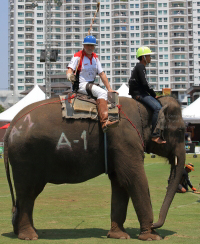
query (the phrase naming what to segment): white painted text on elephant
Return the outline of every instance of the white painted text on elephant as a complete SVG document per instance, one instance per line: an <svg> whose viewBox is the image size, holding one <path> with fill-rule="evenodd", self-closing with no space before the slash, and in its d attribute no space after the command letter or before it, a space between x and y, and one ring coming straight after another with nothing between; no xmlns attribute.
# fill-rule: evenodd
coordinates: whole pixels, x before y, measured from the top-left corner
<svg viewBox="0 0 200 244"><path fill-rule="evenodd" d="M13 138L16 134L16 136L20 136L21 131L26 128L25 134L26 133L29 131L29 130L34 124L31 119L31 118L30 114L27 114L24 119L22 124L20 125L18 129L15 126L12 128L10 136L11 136L11 142L13 142ZM26 121L28 121L28 126L26 122Z"/></svg>
<svg viewBox="0 0 200 244"><path fill-rule="evenodd" d="M71 150L73 150L72 148L72 144L68 139L64 132L62 132L62 133L57 144L56 149L58 149L59 151L60 148L67 147ZM84 150L87 150L87 146L86 131L84 130L81 135L81 139L83 139L84 145ZM73 139L73 143L79 143L79 140L75 139L74 141Z"/></svg>

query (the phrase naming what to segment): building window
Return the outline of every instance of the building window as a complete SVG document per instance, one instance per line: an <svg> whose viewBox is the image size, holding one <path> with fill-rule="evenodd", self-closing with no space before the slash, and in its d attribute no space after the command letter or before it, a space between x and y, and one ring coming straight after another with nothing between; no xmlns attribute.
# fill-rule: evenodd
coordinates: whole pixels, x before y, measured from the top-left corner
<svg viewBox="0 0 200 244"><path fill-rule="evenodd" d="M43 24L43 20L37 20L37 24Z"/></svg>
<svg viewBox="0 0 200 244"><path fill-rule="evenodd" d="M18 71L18 75L20 76L24 75L24 71Z"/></svg>
<svg viewBox="0 0 200 244"><path fill-rule="evenodd" d="M43 76L43 72L42 71L38 71L37 74L37 76Z"/></svg>
<svg viewBox="0 0 200 244"><path fill-rule="evenodd" d="M18 56L18 61L24 61L24 56Z"/></svg>
<svg viewBox="0 0 200 244"><path fill-rule="evenodd" d="M37 32L43 32L43 28L37 28Z"/></svg>
<svg viewBox="0 0 200 244"><path fill-rule="evenodd" d="M18 31L24 31L24 27L18 27Z"/></svg>
<svg viewBox="0 0 200 244"><path fill-rule="evenodd" d="M43 79L37 79L37 83L43 83Z"/></svg>
<svg viewBox="0 0 200 244"><path fill-rule="evenodd" d="M18 46L24 46L24 42L18 42Z"/></svg>
<svg viewBox="0 0 200 244"><path fill-rule="evenodd" d="M18 12L18 17L24 17L24 13L22 12Z"/></svg>
<svg viewBox="0 0 200 244"><path fill-rule="evenodd" d="M18 83L24 83L24 79L18 79Z"/></svg>
<svg viewBox="0 0 200 244"><path fill-rule="evenodd" d="M43 17L43 13L37 13L37 17Z"/></svg>
<svg viewBox="0 0 200 244"><path fill-rule="evenodd" d="M18 9L24 9L24 5L18 5Z"/></svg>
<svg viewBox="0 0 200 244"><path fill-rule="evenodd" d="M18 49L18 53L24 53L24 49Z"/></svg>
<svg viewBox="0 0 200 244"><path fill-rule="evenodd" d="M37 6L37 10L43 10L43 6Z"/></svg>
<svg viewBox="0 0 200 244"><path fill-rule="evenodd" d="M24 24L24 20L18 20L18 24Z"/></svg>
<svg viewBox="0 0 200 244"><path fill-rule="evenodd" d="M18 64L18 68L24 68L24 64Z"/></svg>
<svg viewBox="0 0 200 244"><path fill-rule="evenodd" d="M37 35L37 39L43 39L43 35Z"/></svg>

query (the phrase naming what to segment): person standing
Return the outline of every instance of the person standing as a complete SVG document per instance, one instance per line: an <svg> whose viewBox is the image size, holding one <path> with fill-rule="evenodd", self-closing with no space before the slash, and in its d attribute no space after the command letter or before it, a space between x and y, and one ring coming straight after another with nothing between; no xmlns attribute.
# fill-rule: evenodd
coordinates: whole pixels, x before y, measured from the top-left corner
<svg viewBox="0 0 200 244"><path fill-rule="evenodd" d="M84 38L83 45L83 50L79 51L80 52L75 53L70 62L66 71L67 79L72 82L73 86L73 91L87 95L91 95L97 98L97 107L101 125L104 133L109 127L114 127L118 125L118 121L112 121L112 122L108 120L107 95L107 91L94 83L97 74L99 75L103 83L109 92L116 92L111 89L108 79L106 75L103 70L100 62L97 55L94 51L96 44L97 46L96 39L94 36L89 35Z"/></svg>
<svg viewBox="0 0 200 244"><path fill-rule="evenodd" d="M156 125L158 120L158 116L159 112L162 107L158 100L156 98L156 94L155 92L148 82L146 74L146 65L148 65L151 61L151 57L150 55L152 54L151 50L147 47L145 46L141 46L137 51L136 56L139 61L136 65L132 71L131 76L129 80L129 93L132 97L133 98L139 101L150 108L153 112L152 121L152 141L157 142L155 143L162 144L167 142L163 140L161 136L161 131L159 130L155 132Z"/></svg>

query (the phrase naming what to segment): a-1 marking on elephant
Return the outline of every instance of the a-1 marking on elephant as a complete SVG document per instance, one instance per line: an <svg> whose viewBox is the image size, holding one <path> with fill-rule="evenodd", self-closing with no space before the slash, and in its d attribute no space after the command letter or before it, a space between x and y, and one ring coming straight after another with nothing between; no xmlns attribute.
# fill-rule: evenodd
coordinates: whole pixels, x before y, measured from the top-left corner
<svg viewBox="0 0 200 244"><path fill-rule="evenodd" d="M26 127L26 129L25 133L29 132L27 131L35 124L31 121L31 117L30 114L27 114L23 120L24 123L21 124L18 129L14 126L13 127L11 131L11 140L13 143L14 136L20 136L21 131L23 127ZM28 121L28 124L25 122Z"/></svg>
<svg viewBox="0 0 200 244"><path fill-rule="evenodd" d="M47 183L61 184L64 183L79 183L95 177L105 172L104 157L104 136L99 122L88 119L71 119L63 120L61 116L61 106L54 98L47 101L43 101L30 105L22 110L13 120L5 136L4 160L8 180L11 192L13 207L13 224L14 232L21 239L37 239L38 237L33 222L33 213L34 203L37 197L43 190ZM184 167L185 159L184 136L184 124L181 113L181 109L178 103L174 98L168 97L163 97L159 99L163 106L167 105L165 111L164 137L167 143L159 145L151 141L151 124L152 112L141 104L138 110L137 102L133 99L121 97L119 101L125 114L136 126L143 138L146 148L146 152L151 152L167 158L171 166L168 188L161 208L158 222L153 223L153 212L150 197L148 183L144 168L144 148L136 130L126 118L122 114L118 128L111 128L107 133L107 150L108 172L111 183L112 190L111 209L111 228L108 233L108 237L113 238L130 238L123 227L126 217L128 203L130 198L134 206L140 225L140 232L139 239L144 240L159 240L160 236L153 229L161 227L164 223L168 211L176 191ZM16 195L16 201L14 195L10 177L8 159L12 167L12 171ZM27 121L23 120L23 115L30 113L32 117L27 117ZM27 131L28 123L25 127L23 123L29 121L31 128Z"/></svg>
<svg viewBox="0 0 200 244"><path fill-rule="evenodd" d="M58 149L59 151L59 149L64 147L68 147L73 150L72 145L72 144L67 138L67 137L63 131L62 133L57 144L56 149ZM87 150L87 142L86 135L86 131L84 130L81 135L81 139L83 139L84 143L84 150ZM78 143L81 141L79 140L73 140L73 143Z"/></svg>

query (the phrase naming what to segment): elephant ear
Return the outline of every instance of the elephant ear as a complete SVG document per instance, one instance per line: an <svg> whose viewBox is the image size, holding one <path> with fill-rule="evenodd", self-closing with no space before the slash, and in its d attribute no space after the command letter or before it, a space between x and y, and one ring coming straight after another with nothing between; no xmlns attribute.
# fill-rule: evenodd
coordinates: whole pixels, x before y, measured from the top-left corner
<svg viewBox="0 0 200 244"><path fill-rule="evenodd" d="M164 131L165 121L166 121L165 116L165 111L168 107L168 104L164 105L160 110L158 116L158 121L156 126L154 130L154 134L155 133L158 131L162 131L160 132Z"/></svg>

